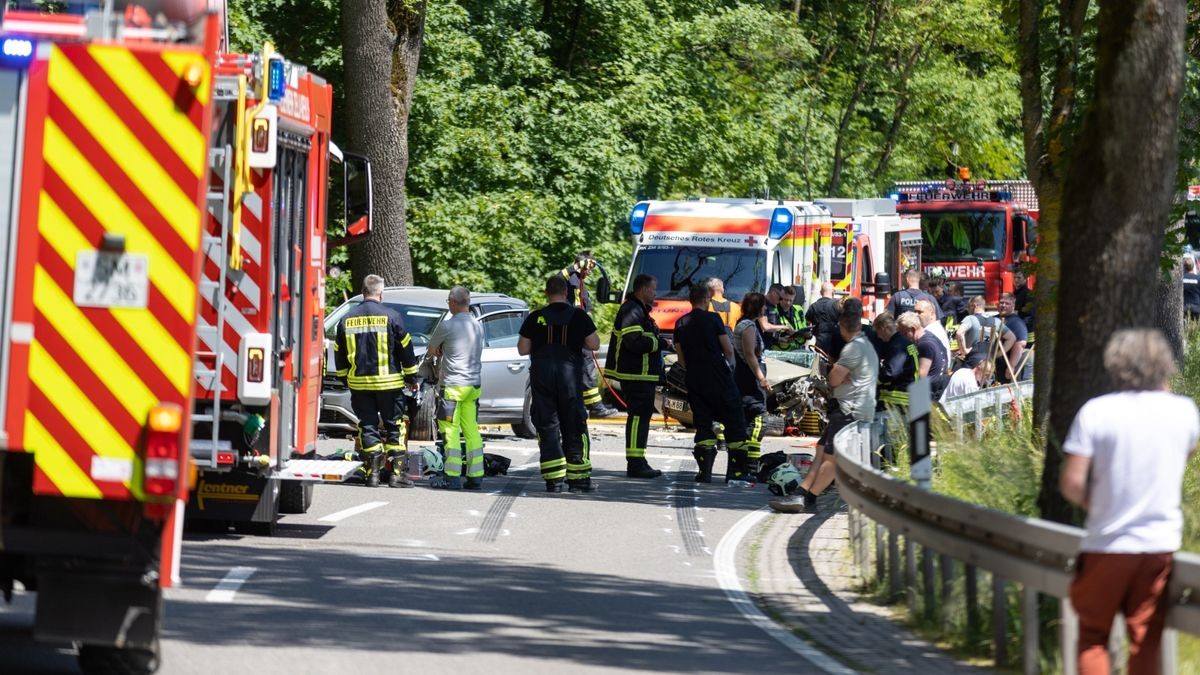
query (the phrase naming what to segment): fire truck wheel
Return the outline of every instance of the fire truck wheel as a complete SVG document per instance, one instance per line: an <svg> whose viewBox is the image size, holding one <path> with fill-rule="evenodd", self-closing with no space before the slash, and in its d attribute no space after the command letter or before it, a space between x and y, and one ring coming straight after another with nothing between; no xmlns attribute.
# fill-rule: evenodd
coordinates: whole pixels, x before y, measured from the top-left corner
<svg viewBox="0 0 1200 675"><path fill-rule="evenodd" d="M128 648L124 649L109 646L83 645L79 648L78 661L81 670L87 674L137 675L157 672L160 664L160 648L156 639L151 649Z"/></svg>
<svg viewBox="0 0 1200 675"><path fill-rule="evenodd" d="M284 481L281 486L279 512L286 514L302 514L308 512L313 500L314 484L306 481Z"/></svg>
<svg viewBox="0 0 1200 675"><path fill-rule="evenodd" d="M432 441L436 439L436 418L437 396L430 392L422 400L414 416L410 421L408 432L408 440L419 441Z"/></svg>
<svg viewBox="0 0 1200 675"><path fill-rule="evenodd" d="M528 385L526 389L523 407L523 417L522 421L511 425L514 435L523 439L532 439L537 437L537 432L532 422L531 415L531 390Z"/></svg>

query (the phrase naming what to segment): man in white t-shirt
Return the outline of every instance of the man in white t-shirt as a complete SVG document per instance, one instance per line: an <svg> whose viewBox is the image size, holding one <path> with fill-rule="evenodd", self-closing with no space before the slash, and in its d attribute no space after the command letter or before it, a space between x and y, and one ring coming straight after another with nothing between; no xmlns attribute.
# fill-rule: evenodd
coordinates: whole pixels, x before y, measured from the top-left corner
<svg viewBox="0 0 1200 675"><path fill-rule="evenodd" d="M841 336L846 342L836 363L830 367L827 380L832 389L833 397L829 402L827 427L817 444L817 461L794 495L770 500L769 505L775 511L789 513L815 511L816 499L834 480L835 472L833 439L837 432L856 421L871 421L874 417L876 402L876 387L879 369L879 358L870 342L862 332L862 311L860 306L848 312L845 306L838 323Z"/></svg>
<svg viewBox="0 0 1200 675"><path fill-rule="evenodd" d="M921 300L916 303L915 311L920 319L924 330L933 335L942 345L947 355L947 367L953 355L948 335L944 327L937 317L937 310L934 304L926 300Z"/></svg>
<svg viewBox="0 0 1200 675"><path fill-rule="evenodd" d="M991 362L981 361L972 368L962 367L954 372L939 399L939 403L945 403L948 399L972 393L979 390L991 373Z"/></svg>
<svg viewBox="0 0 1200 675"><path fill-rule="evenodd" d="M1130 673L1159 673L1160 641L1166 613L1166 586L1171 572L1173 555L1181 545L1183 520L1180 506L1183 474L1188 459L1200 438L1200 415L1192 399L1170 393L1168 384L1176 368L1170 347L1161 333L1154 329L1125 329L1113 333L1102 357L1115 392L1089 400L1078 412L1063 447L1066 456L1059 485L1065 499L1089 511L1069 597L1079 617L1079 673L1086 675L1110 673L1108 637L1116 613L1124 614L1127 630Z"/></svg>

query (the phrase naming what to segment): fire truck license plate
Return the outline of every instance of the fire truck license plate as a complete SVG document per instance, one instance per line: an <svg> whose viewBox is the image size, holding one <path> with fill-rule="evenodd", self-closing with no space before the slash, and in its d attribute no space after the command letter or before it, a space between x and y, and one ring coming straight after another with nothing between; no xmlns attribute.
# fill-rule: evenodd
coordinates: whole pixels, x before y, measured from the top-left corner
<svg viewBox="0 0 1200 675"><path fill-rule="evenodd" d="M148 256L144 254L115 253L94 251L80 251L77 255L75 272L74 301L78 307L92 307L146 308L148 300Z"/></svg>

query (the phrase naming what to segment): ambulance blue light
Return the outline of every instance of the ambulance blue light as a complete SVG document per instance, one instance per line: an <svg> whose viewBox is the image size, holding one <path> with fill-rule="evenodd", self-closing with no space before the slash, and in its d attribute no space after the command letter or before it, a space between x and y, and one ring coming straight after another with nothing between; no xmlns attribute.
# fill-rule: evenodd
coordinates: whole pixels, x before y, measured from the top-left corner
<svg viewBox="0 0 1200 675"><path fill-rule="evenodd" d="M648 203L644 202L639 202L633 209L630 216L630 229L632 234L637 235L641 234L643 230L648 210Z"/></svg>
<svg viewBox="0 0 1200 675"><path fill-rule="evenodd" d="M272 102L278 102L283 100L286 92L285 64L283 60L278 58L271 58L268 64L268 99Z"/></svg>
<svg viewBox="0 0 1200 675"><path fill-rule="evenodd" d="M899 202L901 198L901 197L900 193L896 192L889 194L889 197L892 201Z"/></svg>
<svg viewBox="0 0 1200 675"><path fill-rule="evenodd" d="M20 37L5 37L0 40L0 67L12 69L25 69L33 61L35 53L35 44L32 39Z"/></svg>
<svg viewBox="0 0 1200 675"><path fill-rule="evenodd" d="M773 240L778 240L791 231L794 223L794 217L790 209L785 207L781 207L774 210L768 232L768 237Z"/></svg>

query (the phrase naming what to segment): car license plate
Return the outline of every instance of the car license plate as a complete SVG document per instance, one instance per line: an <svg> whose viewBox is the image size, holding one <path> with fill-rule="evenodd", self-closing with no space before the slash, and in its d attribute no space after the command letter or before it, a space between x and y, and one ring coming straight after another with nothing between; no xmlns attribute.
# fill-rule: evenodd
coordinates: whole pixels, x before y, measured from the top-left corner
<svg viewBox="0 0 1200 675"><path fill-rule="evenodd" d="M76 305L82 307L146 308L148 301L148 256L144 254L116 253L86 250L77 253L73 299Z"/></svg>
<svg viewBox="0 0 1200 675"><path fill-rule="evenodd" d="M680 411L681 412L685 410L686 406L686 402L682 400L671 398L666 398L664 401L664 407L670 410Z"/></svg>

